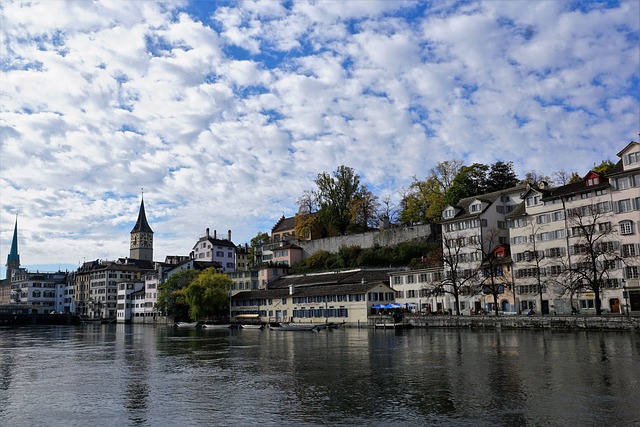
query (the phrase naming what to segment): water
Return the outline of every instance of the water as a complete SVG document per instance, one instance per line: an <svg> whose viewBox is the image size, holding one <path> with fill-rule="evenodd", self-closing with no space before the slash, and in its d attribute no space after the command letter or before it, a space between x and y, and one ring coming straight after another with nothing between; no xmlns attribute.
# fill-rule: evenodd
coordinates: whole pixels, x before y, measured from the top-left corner
<svg viewBox="0 0 640 427"><path fill-rule="evenodd" d="M416 329L399 332L349 328L317 332L284 332L245 330L182 330L144 325L85 325L0 328L0 426L103 426L320 425L563 426L640 425L640 337L637 333L595 332L495 331Z"/></svg>

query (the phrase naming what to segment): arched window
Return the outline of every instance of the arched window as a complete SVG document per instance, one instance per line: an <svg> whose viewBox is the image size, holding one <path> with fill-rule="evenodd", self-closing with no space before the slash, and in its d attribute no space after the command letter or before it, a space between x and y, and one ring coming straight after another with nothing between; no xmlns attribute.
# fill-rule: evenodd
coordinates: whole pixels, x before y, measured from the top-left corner
<svg viewBox="0 0 640 427"><path fill-rule="evenodd" d="M619 225L620 234L623 235L629 235L634 234L633 226L633 222L629 220L625 220L620 222Z"/></svg>

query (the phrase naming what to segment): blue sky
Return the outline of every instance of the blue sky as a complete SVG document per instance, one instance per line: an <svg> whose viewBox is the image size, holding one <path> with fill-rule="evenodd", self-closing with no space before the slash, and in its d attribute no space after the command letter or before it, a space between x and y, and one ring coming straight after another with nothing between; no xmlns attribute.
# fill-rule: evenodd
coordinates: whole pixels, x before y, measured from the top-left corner
<svg viewBox="0 0 640 427"><path fill-rule="evenodd" d="M207 227L225 235L230 228L234 243L246 243L259 231L269 231L280 215L295 215L297 200L321 171L333 171L342 164L352 167L378 196L397 201L414 176L422 179L437 162L453 159L475 162L513 161L519 175L534 170L547 174L561 169L583 173L603 159L617 160L616 153L640 132L640 2L486 1L419 2L409 1L273 1L169 2L138 1L4 2L0 5L2 40L0 55L0 259L5 262L17 213L22 265L43 269L74 268L83 260L112 259L128 255L129 232L135 222L142 187L149 221L155 232L155 258L188 253Z"/></svg>

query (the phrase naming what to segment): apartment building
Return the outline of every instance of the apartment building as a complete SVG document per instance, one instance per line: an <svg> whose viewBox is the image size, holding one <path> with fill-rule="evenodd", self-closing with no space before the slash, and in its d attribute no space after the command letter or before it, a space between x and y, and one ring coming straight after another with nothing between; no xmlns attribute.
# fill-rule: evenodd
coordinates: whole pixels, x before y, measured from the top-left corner
<svg viewBox="0 0 640 427"><path fill-rule="evenodd" d="M638 228L640 221L640 149L638 143L632 142L617 155L622 158L607 176L590 170L579 182L552 188L545 183L529 186L523 197L523 203L508 216L512 256L514 264L514 283L520 310L532 309L543 314L555 313L596 312L598 304L604 312L623 313L627 310L640 310L640 289L638 283L638 252L639 248Z"/></svg>
<svg viewBox="0 0 640 427"><path fill-rule="evenodd" d="M395 292L395 302L401 305L410 312L419 312L427 314L434 313L445 313L445 301L446 296L433 291L439 287L442 282L443 276L443 267L435 267L433 268L424 268L408 270L400 270L389 272L389 279L390 285Z"/></svg>
<svg viewBox="0 0 640 427"><path fill-rule="evenodd" d="M526 186L517 186L508 189L462 199L455 205L446 206L443 212L442 230L443 258L443 284L442 291L446 297L442 299L442 310L463 314L473 314L488 311L493 298L487 298L487 281L503 274L504 270L496 264L506 265L502 262L490 261L495 265L488 271L486 263L495 256L494 250L499 246L507 245L509 241L509 232L506 218L521 202L522 193L526 190ZM503 286L497 302L504 311L512 312L516 309L514 297L510 286ZM458 293L458 307L455 306L455 293ZM500 282L506 281L501 277Z"/></svg>

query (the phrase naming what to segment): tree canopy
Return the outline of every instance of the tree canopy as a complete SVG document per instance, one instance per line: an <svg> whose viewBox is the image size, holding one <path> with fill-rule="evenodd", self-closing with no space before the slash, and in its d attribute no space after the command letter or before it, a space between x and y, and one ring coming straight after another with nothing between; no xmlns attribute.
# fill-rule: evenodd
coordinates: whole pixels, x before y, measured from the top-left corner
<svg viewBox="0 0 640 427"><path fill-rule="evenodd" d="M226 274L217 272L214 268L208 268L200 273L184 290L185 299L189 307L189 316L194 320L198 320L206 318L214 318L224 315L228 312L229 304L228 293L232 285L232 281Z"/></svg>
<svg viewBox="0 0 640 427"><path fill-rule="evenodd" d="M342 235L346 233L352 223L351 207L354 200L358 195L361 190L360 181L360 177L356 174L352 168L342 165L331 175L326 172L320 173L316 178L315 182L317 189L314 193L315 200L319 208L319 217L321 221L337 233Z"/></svg>
<svg viewBox="0 0 640 427"><path fill-rule="evenodd" d="M173 317L176 321L189 319L189 306L185 298L184 291L187 286L198 276L198 272L193 270L184 270L170 276L165 282L159 285L158 290L158 299L156 305L158 311L170 317Z"/></svg>

